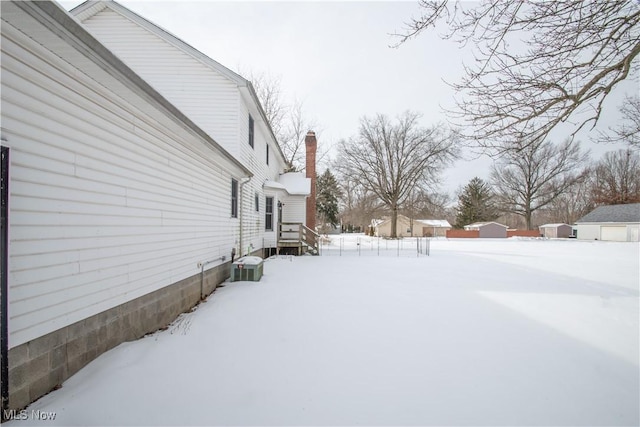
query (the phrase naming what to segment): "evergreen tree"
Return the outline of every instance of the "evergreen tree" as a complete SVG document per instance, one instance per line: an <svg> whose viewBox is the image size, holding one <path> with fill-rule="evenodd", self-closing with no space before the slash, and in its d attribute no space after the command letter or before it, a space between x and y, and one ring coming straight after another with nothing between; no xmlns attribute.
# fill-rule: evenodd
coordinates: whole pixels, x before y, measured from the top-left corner
<svg viewBox="0 0 640 427"><path fill-rule="evenodd" d="M332 173L327 169L324 173L317 178L316 187L316 204L317 214L320 221L321 227L327 224L331 224L331 226L335 227L339 224L338 211L338 199L343 196L336 179Z"/></svg>
<svg viewBox="0 0 640 427"><path fill-rule="evenodd" d="M486 182L476 176L465 186L459 196L456 219L456 227L461 228L467 225L475 222L490 221L494 220L500 215L493 201L493 193L490 187Z"/></svg>

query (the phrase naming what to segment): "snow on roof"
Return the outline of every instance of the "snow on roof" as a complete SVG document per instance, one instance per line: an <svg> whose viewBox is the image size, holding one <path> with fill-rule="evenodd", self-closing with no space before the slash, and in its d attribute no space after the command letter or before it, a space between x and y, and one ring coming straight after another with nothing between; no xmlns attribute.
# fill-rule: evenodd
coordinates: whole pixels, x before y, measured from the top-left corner
<svg viewBox="0 0 640 427"><path fill-rule="evenodd" d="M413 222L420 223L427 226L434 227L452 227L447 220L423 219L414 219ZM390 218L384 218L380 219L371 219L371 225L375 227L390 221ZM398 215L398 219L404 218L406 221L410 221L410 219L403 215Z"/></svg>
<svg viewBox="0 0 640 427"><path fill-rule="evenodd" d="M287 191L285 186L277 182L270 180L266 180L263 186L263 187L268 188L285 191Z"/></svg>
<svg viewBox="0 0 640 427"><path fill-rule="evenodd" d="M417 219L416 221L432 227L451 227L451 224L446 220L426 219Z"/></svg>
<svg viewBox="0 0 640 427"><path fill-rule="evenodd" d="M487 225L492 224L498 225L505 228L509 228L506 225L494 222L477 222L465 226L464 228L475 228L482 227Z"/></svg>
<svg viewBox="0 0 640 427"><path fill-rule="evenodd" d="M630 223L640 222L640 203L636 203L634 204L625 204L601 206L595 209L577 221L577 223L598 222L621 222Z"/></svg>
<svg viewBox="0 0 640 427"><path fill-rule="evenodd" d="M556 228L560 226L571 226L565 223L552 223L550 224L545 224L538 227L541 228Z"/></svg>
<svg viewBox="0 0 640 427"><path fill-rule="evenodd" d="M279 183L285 187L287 192L291 195L309 195L311 192L311 179L306 177L303 173L299 172L291 172L280 175L279 179Z"/></svg>

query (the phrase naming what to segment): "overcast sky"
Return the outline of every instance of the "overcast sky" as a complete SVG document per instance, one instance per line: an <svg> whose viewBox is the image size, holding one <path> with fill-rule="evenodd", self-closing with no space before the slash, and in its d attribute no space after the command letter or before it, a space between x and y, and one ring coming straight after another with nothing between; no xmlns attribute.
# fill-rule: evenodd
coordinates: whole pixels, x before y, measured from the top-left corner
<svg viewBox="0 0 640 427"><path fill-rule="evenodd" d="M470 51L460 49L458 45L438 38L436 32L425 33L397 48L388 47L398 40L389 34L403 30L404 23L419 12L417 1L371 2L353 1L331 2L310 2L120 1L123 5L165 29L218 62L235 71L250 70L280 76L286 101L292 101L296 98L304 101L305 114L320 123L319 144L332 145L357 133L361 116L382 113L394 117L407 110L423 113L422 124L426 126L446 120L441 107L452 106L453 91L443 80L456 81L461 75L463 62L470 63L473 58ZM441 190L452 193L476 175L487 180L492 160L486 157L472 161L459 161L444 173ZM602 127L613 124L618 117L616 103L621 102L623 92L639 92L637 79L618 91L603 120ZM582 136L583 147L592 150L592 158L598 158L606 152L623 146L595 145ZM74 7L81 1L59 2L67 9Z"/></svg>

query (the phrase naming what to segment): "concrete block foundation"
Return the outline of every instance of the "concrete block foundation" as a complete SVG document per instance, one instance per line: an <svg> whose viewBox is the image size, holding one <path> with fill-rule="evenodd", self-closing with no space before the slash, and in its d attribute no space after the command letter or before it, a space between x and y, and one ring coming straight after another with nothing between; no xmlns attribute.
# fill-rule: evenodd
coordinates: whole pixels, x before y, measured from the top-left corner
<svg viewBox="0 0 640 427"><path fill-rule="evenodd" d="M209 295L216 289L217 285L225 281L230 275L230 261L204 271L204 279L198 274L118 306L105 311L26 343L10 349L8 353L9 377L9 409L20 410L62 384L66 380L100 355L124 342L135 340L167 326L181 314L192 309L201 300L201 281L203 295Z"/></svg>

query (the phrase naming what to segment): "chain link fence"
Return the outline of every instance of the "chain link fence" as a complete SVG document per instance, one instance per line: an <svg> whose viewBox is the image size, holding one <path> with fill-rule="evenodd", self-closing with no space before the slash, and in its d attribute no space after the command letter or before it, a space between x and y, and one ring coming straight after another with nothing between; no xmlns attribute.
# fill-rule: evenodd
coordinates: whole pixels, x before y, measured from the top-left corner
<svg viewBox="0 0 640 427"><path fill-rule="evenodd" d="M341 234L337 235L323 235L320 239L320 256L354 256L415 257L430 256L431 238L425 237L407 237L395 239L378 237L361 234Z"/></svg>

